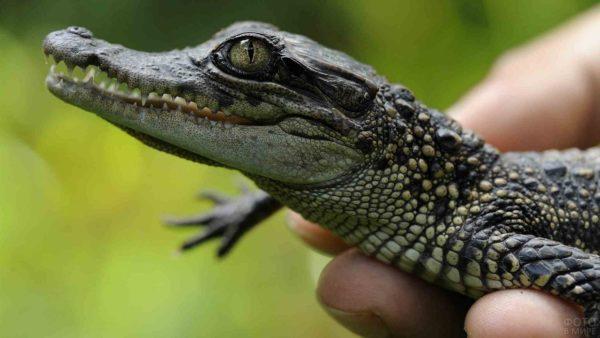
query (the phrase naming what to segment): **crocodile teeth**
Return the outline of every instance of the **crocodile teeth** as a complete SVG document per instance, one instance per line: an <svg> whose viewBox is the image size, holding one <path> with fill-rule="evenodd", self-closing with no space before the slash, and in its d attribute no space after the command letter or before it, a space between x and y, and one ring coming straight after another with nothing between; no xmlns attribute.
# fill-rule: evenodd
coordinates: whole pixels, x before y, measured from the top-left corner
<svg viewBox="0 0 600 338"><path fill-rule="evenodd" d="M141 117L146 114L146 110L140 107L159 109L168 112L179 112L185 114L192 120L197 122L208 121L211 126L217 126L228 128L238 124L251 124L249 120L229 112L217 111L205 106L207 99L201 95L197 96L189 94L189 100L185 97L175 95L168 93L147 92L141 88L137 88L126 80L123 74L117 74L109 75L108 71L103 71L99 66L89 65L84 68L60 59L50 54L46 56L46 62L50 64L50 74L57 77L56 87L63 87L65 81L82 85L93 88L107 96L112 96L114 109L121 109L123 104L129 104L137 107ZM196 102L203 102L202 107Z"/></svg>
<svg viewBox="0 0 600 338"><path fill-rule="evenodd" d="M183 106L187 105L187 101L184 98L177 96L174 100L175 103L181 106Z"/></svg>
<svg viewBox="0 0 600 338"><path fill-rule="evenodd" d="M89 83L94 81L95 72L95 68L91 67L88 71L83 79L83 82Z"/></svg>

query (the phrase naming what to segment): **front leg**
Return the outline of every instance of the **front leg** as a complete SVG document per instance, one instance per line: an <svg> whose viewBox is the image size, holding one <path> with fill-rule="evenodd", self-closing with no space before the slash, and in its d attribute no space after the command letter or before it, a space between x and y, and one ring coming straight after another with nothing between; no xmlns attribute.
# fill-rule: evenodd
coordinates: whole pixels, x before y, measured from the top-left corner
<svg viewBox="0 0 600 338"><path fill-rule="evenodd" d="M177 227L202 226L207 228L185 242L180 248L181 251L185 251L195 247L211 239L221 237L221 243L216 254L220 257L225 256L242 235L259 223L270 216L282 207L281 203L262 190L254 191L250 191L243 189L242 193L239 197L233 198L226 197L216 193L210 192L201 193L201 197L212 201L216 205L211 212L205 213L190 217L178 219L169 219L165 221L169 226Z"/></svg>
<svg viewBox="0 0 600 338"><path fill-rule="evenodd" d="M466 272L463 276L464 284L473 288L479 288L483 291L491 291L499 289L518 288L531 288L545 291L563 298L576 302L584 307L585 317L584 329L587 337L600 337L600 256L585 252L577 248L544 238L528 235L509 233L493 234L488 237L478 233L464 249L463 256L466 260L464 264Z"/></svg>

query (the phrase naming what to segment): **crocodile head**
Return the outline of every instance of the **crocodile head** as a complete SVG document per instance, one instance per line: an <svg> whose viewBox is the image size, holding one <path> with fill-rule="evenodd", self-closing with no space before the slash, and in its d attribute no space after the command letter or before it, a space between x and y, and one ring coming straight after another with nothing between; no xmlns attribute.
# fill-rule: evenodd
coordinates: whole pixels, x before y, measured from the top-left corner
<svg viewBox="0 0 600 338"><path fill-rule="evenodd" d="M323 184L343 177L372 161L372 148L379 143L374 139L378 126L374 123L385 110L385 102L395 102L403 107L408 106L413 96L404 89L391 86L370 67L357 62L344 54L324 47L305 37L281 31L270 25L253 22L235 24L215 34L213 38L196 47L164 52L139 52L95 38L88 29L73 27L51 33L44 40L43 47L53 64L46 81L49 90L63 100L89 111L122 128L149 145L196 161L237 169L247 174L290 184Z"/></svg>

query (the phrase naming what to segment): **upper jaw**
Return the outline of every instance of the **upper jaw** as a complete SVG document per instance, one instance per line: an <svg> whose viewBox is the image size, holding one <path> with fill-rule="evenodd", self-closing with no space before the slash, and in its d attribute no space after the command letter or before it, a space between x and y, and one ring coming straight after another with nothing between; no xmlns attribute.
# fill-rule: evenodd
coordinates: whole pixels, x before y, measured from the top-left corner
<svg viewBox="0 0 600 338"><path fill-rule="evenodd" d="M158 53L149 53L136 51L98 39L93 38L92 33L82 27L71 27L66 29L50 33L44 40L43 49L53 65L48 76L62 81L48 81L48 85L59 85L64 81L70 81L80 85L87 85L93 87L100 93L143 106L163 107L170 109L179 109L197 112L204 110L217 111L220 105L216 95L211 94L211 86L205 83L199 69L192 64L184 51L174 51ZM54 91L61 91L57 86Z"/></svg>
<svg viewBox="0 0 600 338"><path fill-rule="evenodd" d="M156 107L167 107L184 110L221 112L221 115L240 117L234 122L249 124L276 124L291 115L302 116L328 126L344 136L358 127L356 123L329 103L305 96L287 87L272 83L252 81L235 78L221 71L211 63L210 53L229 35L225 34L217 34L215 38L193 48L155 53L142 52L133 50L95 38L89 30L79 27L70 27L63 30L52 32L45 39L43 45L44 53L57 63L64 62L67 69L62 76L68 79L72 68L80 77L72 80L87 80L101 87L104 81L108 90L112 84L132 103L135 99L138 105L152 104ZM58 75L51 72L50 77Z"/></svg>
<svg viewBox="0 0 600 338"><path fill-rule="evenodd" d="M85 68L89 66L95 66L120 82L126 83L132 88L139 88L145 95L151 92L164 93L180 96L185 96L189 99L202 88L204 84L198 81L200 70L187 59L185 51L173 50L175 51L149 53L129 49L117 44L112 44L100 39L93 38L92 33L82 27L69 27L69 28L48 34L43 43L43 50L46 55L53 57L56 62L62 61L70 68L76 67Z"/></svg>

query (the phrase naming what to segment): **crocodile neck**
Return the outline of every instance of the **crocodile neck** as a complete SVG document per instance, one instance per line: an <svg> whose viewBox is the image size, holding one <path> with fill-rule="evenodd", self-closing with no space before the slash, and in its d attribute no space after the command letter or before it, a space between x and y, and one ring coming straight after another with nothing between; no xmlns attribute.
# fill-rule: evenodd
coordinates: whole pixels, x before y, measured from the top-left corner
<svg viewBox="0 0 600 338"><path fill-rule="evenodd" d="M425 229L453 221L451 216L457 207L463 204L470 194L490 173L499 157L499 152L470 131L462 129L455 121L435 110L431 110L417 102L398 100L399 92L393 93L395 86L384 86L378 95L376 108L382 117L360 132L359 139L364 140L357 145L371 158L366 164L353 170L352 174L325 185L308 187L290 185L260 177L250 177L263 189L310 220L328 228L352 245L363 245L366 252L374 252L373 241L367 241L368 237L378 233L382 240L393 235L405 246L403 250L414 245L419 233Z"/></svg>

